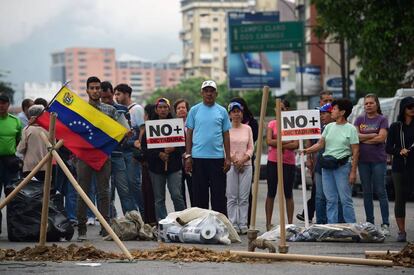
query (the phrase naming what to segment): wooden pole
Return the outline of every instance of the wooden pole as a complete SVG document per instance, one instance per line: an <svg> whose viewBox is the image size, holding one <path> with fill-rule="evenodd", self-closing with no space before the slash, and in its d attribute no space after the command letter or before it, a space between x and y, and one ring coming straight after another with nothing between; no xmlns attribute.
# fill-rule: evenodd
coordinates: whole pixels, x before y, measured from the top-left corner
<svg viewBox="0 0 414 275"><path fill-rule="evenodd" d="M306 191L306 174L304 159L304 154L302 153L300 155L301 173L302 193L303 204L305 223L305 228L309 228L309 219L307 202ZM303 147L304 149L303 142L304 142L301 138L299 141L299 151L302 152L303 152Z"/></svg>
<svg viewBox="0 0 414 275"><path fill-rule="evenodd" d="M49 158L47 163L44 183L43 194L42 210L40 228L39 246L44 246L46 241L47 234L48 218L49 203L50 197L50 193L52 177L52 168L53 170L52 161L53 158ZM53 148L56 142L55 137L55 127L57 114L52 112L50 115L49 130L49 140Z"/></svg>
<svg viewBox="0 0 414 275"><path fill-rule="evenodd" d="M286 244L286 239L285 216L285 200L283 178L283 154L282 150L281 119L281 101L278 97L276 100L276 108L277 134L277 170L278 180L277 191L279 206L280 230L279 253L287 253L288 247Z"/></svg>
<svg viewBox="0 0 414 275"><path fill-rule="evenodd" d="M368 257L379 256L390 255L394 255L399 253L399 251L393 251L390 250L386 251L365 251L365 256Z"/></svg>
<svg viewBox="0 0 414 275"><path fill-rule="evenodd" d="M64 162L56 151L52 151L53 156L73 186L87 205L95 215L105 229L121 250L125 254L129 260L132 260L133 258L129 251L114 232L107 222L85 192L83 190L79 184L73 176L70 171L67 167ZM42 134L41 136L45 143L50 145L50 144L45 134Z"/></svg>
<svg viewBox="0 0 414 275"><path fill-rule="evenodd" d="M260 165L262 150L263 132L265 116L266 116L266 110L269 94L269 87L264 85L263 91L261 105L259 125L257 145L256 148L256 153L255 166L253 186L252 193L252 206L250 224L250 229L255 231L256 223L257 198L258 190L258 185L260 177Z"/></svg>
<svg viewBox="0 0 414 275"><path fill-rule="evenodd" d="M276 260L289 261L295 261L318 262L330 263L351 264L361 265L380 266L387 266L392 267L394 262L387 260L366 259L360 258L339 257L327 256L311 255L289 254L270 253L256 252L234 251L229 252L238 256L249 258L256 258Z"/></svg>
<svg viewBox="0 0 414 275"><path fill-rule="evenodd" d="M16 187L0 204L0 210L6 206L17 194L21 191L40 169L42 167L46 164L49 158L51 158L51 152L49 152L34 168ZM59 148L63 145L63 141L61 140L56 144L55 149Z"/></svg>

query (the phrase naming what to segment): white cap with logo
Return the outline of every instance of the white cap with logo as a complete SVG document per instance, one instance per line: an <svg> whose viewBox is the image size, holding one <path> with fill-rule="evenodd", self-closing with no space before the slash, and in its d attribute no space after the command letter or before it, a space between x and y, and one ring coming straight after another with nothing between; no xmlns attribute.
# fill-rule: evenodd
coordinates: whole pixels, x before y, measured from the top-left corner
<svg viewBox="0 0 414 275"><path fill-rule="evenodd" d="M217 90L217 86L215 82L212 80L206 80L208 81L204 81L201 86L201 89L204 89L206 87L212 87Z"/></svg>

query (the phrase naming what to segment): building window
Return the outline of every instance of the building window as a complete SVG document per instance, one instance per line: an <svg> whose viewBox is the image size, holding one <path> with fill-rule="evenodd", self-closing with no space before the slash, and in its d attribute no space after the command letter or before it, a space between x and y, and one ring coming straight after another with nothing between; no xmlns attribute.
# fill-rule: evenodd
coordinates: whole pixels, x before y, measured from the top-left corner
<svg viewBox="0 0 414 275"><path fill-rule="evenodd" d="M218 30L218 28L216 26L214 29L213 27L213 32L217 32Z"/></svg>
<svg viewBox="0 0 414 275"><path fill-rule="evenodd" d="M81 78L80 83L86 83L86 79L82 79Z"/></svg>
<svg viewBox="0 0 414 275"><path fill-rule="evenodd" d="M78 55L86 55L86 52L82 51L80 51L79 50Z"/></svg>
<svg viewBox="0 0 414 275"><path fill-rule="evenodd" d="M112 67L110 66L104 66L104 69L107 70L112 70Z"/></svg>
<svg viewBox="0 0 414 275"><path fill-rule="evenodd" d="M85 76L88 75L84 72L81 72L80 71L79 76Z"/></svg>
<svg viewBox="0 0 414 275"><path fill-rule="evenodd" d="M81 62L86 62L86 59L84 58L79 58L78 61Z"/></svg>
<svg viewBox="0 0 414 275"><path fill-rule="evenodd" d="M113 61L110 59L104 59L104 62L107 63L111 63Z"/></svg>
<svg viewBox="0 0 414 275"><path fill-rule="evenodd" d="M109 73L105 73L104 76L109 78L113 76Z"/></svg>
<svg viewBox="0 0 414 275"><path fill-rule="evenodd" d="M219 50L219 48L218 47L214 47L213 50L214 52L218 52Z"/></svg>
<svg viewBox="0 0 414 275"><path fill-rule="evenodd" d="M88 68L85 66L87 65L79 65L78 67L80 70Z"/></svg>
<svg viewBox="0 0 414 275"><path fill-rule="evenodd" d="M216 17L214 17L213 20L213 22L218 22L218 18Z"/></svg>

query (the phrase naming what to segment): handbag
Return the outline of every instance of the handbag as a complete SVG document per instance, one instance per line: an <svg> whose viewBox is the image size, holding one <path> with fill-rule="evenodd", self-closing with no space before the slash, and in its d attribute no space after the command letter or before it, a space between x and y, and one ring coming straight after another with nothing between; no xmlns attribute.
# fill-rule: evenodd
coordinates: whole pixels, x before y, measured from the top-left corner
<svg viewBox="0 0 414 275"><path fill-rule="evenodd" d="M321 156L320 161L320 166L325 169L333 170L338 168L344 165L348 162L349 156L343 157L345 158L338 159L332 156L328 155L324 156Z"/></svg>

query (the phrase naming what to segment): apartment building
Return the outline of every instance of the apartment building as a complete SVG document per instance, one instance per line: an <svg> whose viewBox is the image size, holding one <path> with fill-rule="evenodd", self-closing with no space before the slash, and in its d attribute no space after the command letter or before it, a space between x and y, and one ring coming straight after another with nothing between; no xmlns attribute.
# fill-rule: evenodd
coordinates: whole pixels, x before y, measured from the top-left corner
<svg viewBox="0 0 414 275"><path fill-rule="evenodd" d="M141 58L128 54L123 54L117 60L115 54L115 50L111 48L68 48L63 51L52 53L51 80L63 83L70 81L68 85L73 90L79 94L82 98L87 99L86 90L86 81L89 76L96 76L102 80L111 82L114 86L120 83L125 83L131 86L133 90L132 96L134 100L143 100L157 88L170 87L178 84L181 80L183 75L182 68L181 57L175 55L171 55L159 61L155 62Z"/></svg>
<svg viewBox="0 0 414 275"><path fill-rule="evenodd" d="M227 22L226 13L229 11L247 11L254 8L254 1L230 0L181 0L182 24L183 28L180 32L180 38L183 43L183 69L185 78L200 77L212 78L218 82L222 82L226 80L226 66L225 62L227 53Z"/></svg>

